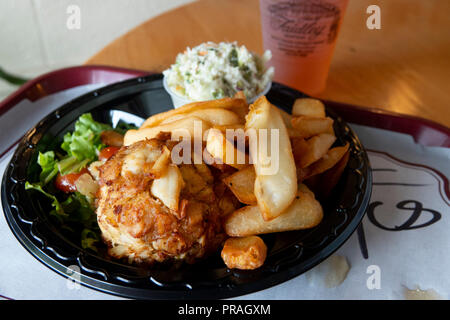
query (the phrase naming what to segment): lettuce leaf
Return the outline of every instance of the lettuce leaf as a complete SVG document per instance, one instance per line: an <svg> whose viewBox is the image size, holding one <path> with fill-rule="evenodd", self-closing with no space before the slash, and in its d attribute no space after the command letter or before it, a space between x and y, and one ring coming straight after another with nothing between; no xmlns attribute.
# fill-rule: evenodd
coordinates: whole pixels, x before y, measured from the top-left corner
<svg viewBox="0 0 450 320"><path fill-rule="evenodd" d="M42 170L40 174L40 181L43 186L50 182L57 174L58 172L58 164L56 160L55 159L55 155L53 151L48 151L44 153L39 152L38 158L37 161L40 166Z"/></svg>
<svg viewBox="0 0 450 320"><path fill-rule="evenodd" d="M73 156L80 161L87 159L93 161L97 156L97 152L106 146L101 143L100 133L107 130L112 130L111 126L97 122L93 119L90 113L82 114L75 124L75 130L71 133L67 133L64 137L64 141L61 146L62 149L67 152L69 157Z"/></svg>
<svg viewBox="0 0 450 320"><path fill-rule="evenodd" d="M53 185L49 184L56 176L59 173L63 175L79 171L93 161L97 159L98 152L106 146L101 141L100 136L103 131L110 130L114 130L122 134L132 126L125 123L118 124L117 128L113 129L110 125L101 123L94 121L90 112L80 116L76 122L74 132L65 134L61 149L68 153L63 155L58 154L58 149L55 145L45 144L46 148L41 148L33 165L33 180L40 180L34 183L26 182L25 187L26 190L35 190L51 200L52 209L49 214L58 220L62 228L74 232L81 232L81 244L83 248L97 251L96 244L101 243L100 238L100 231L97 222L95 210L87 198L79 192L75 192L68 195L64 195L55 189ZM51 151L42 152L49 149Z"/></svg>
<svg viewBox="0 0 450 320"><path fill-rule="evenodd" d="M40 183L36 183L32 184L27 181L25 184L25 189L28 190L33 189L40 192L48 198L52 200L52 205L56 214L62 217L68 217L68 215L59 201L55 196L43 190L42 186Z"/></svg>
<svg viewBox="0 0 450 320"><path fill-rule="evenodd" d="M96 252L98 251L97 246L96 248L96 243L98 243L100 239L99 233L87 228L86 228L82 230L81 235L81 245L83 249L90 249Z"/></svg>
<svg viewBox="0 0 450 320"><path fill-rule="evenodd" d="M72 156L65 158L57 163L57 167L59 172L61 175L65 175L71 173L78 172L92 161L90 160L92 159L88 158L78 162L78 160L75 156Z"/></svg>
<svg viewBox="0 0 450 320"><path fill-rule="evenodd" d="M125 133L129 130L133 129L134 130L139 128L136 125L125 122L122 120L120 120L117 124L115 128L113 130L119 133L120 134L125 135Z"/></svg>
<svg viewBox="0 0 450 320"><path fill-rule="evenodd" d="M71 213L71 220L82 223L84 227L89 228L97 225L97 218L94 209L91 204L86 197L82 194L78 192L74 192L69 198L75 205L75 209Z"/></svg>
<svg viewBox="0 0 450 320"><path fill-rule="evenodd" d="M54 209L53 214L59 216L64 221L69 221L78 222L82 224L86 227L92 227L92 225L95 225L96 219L95 211L85 196L78 192L71 194L65 201L61 202L53 195L45 191L40 183L33 183L26 182L25 187L26 190L30 190L32 189L37 191L44 195L52 201L51 205Z"/></svg>

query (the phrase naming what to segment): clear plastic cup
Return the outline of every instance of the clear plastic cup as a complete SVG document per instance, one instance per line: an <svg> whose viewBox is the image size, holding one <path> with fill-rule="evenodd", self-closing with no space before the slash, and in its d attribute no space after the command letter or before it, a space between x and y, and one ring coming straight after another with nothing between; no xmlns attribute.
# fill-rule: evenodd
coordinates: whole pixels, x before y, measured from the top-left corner
<svg viewBox="0 0 450 320"><path fill-rule="evenodd" d="M184 105L195 101L189 99L181 96L171 90L167 83L166 78L165 76L163 79L163 86L166 91L170 96L171 97L174 108L176 108L180 107ZM267 94L271 88L272 82L269 82L262 92L253 98L248 100L249 103L253 103L259 97Z"/></svg>
<svg viewBox="0 0 450 320"><path fill-rule="evenodd" d="M275 68L274 80L312 95L320 93L325 89L328 73L340 27L348 4L348 0L295 0L289 1L267 0L260 0L261 21L264 49L272 51L272 59L267 63Z"/></svg>

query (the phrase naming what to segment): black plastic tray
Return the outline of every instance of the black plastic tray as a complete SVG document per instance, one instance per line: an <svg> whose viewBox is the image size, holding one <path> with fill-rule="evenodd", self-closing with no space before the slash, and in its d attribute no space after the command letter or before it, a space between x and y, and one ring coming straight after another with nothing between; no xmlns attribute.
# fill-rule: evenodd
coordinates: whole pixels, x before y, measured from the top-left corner
<svg viewBox="0 0 450 320"><path fill-rule="evenodd" d="M227 270L218 253L196 264L177 267L161 266L149 269L128 265L85 251L63 234L48 218L48 201L35 193L25 191L24 187L30 162L42 137L49 134L61 140L65 132L72 130L75 122L82 113L91 112L96 120L113 124L120 120L137 124L150 115L170 109L171 103L169 95L163 90L161 74L156 74L129 80L108 86L84 95L64 105L50 114L27 133L20 143L3 176L1 192L3 206L7 222L20 243L37 259L56 272L66 277L70 276L74 265L80 269L80 282L84 285L108 293L131 298L154 299L208 299L233 297L261 290L286 281L312 268L334 252L349 238L361 221L370 198L372 178L367 154L357 137L344 121L331 110L327 109L328 115L335 119L336 144L341 145L350 142L351 150L349 163L331 197L323 204L325 216L320 225L310 230L280 233L263 236L268 248L268 256L263 267L252 271ZM305 95L275 82L266 98L284 110L289 111L295 99Z"/></svg>

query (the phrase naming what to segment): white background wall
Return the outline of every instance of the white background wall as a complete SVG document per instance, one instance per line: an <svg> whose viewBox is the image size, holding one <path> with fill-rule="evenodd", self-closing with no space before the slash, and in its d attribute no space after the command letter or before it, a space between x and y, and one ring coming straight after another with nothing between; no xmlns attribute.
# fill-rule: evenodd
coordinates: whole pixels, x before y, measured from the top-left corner
<svg viewBox="0 0 450 320"><path fill-rule="evenodd" d="M164 12L195 0L0 0L0 66L10 72L16 74L29 77L34 77L48 71L66 66L82 64L86 60L113 40L143 22ZM77 30L69 30L66 25L69 15L66 8L70 5L76 5L80 8L81 18L81 28ZM0 100L16 88L0 80Z"/></svg>

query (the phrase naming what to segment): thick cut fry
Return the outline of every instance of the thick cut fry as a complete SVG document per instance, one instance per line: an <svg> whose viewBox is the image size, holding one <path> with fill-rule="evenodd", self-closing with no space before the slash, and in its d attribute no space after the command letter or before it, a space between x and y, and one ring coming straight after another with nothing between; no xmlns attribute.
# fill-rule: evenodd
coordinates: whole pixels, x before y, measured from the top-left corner
<svg viewBox="0 0 450 320"><path fill-rule="evenodd" d="M257 200L254 193L254 187L256 175L253 166L249 166L249 167L242 169L223 179L222 180L229 188L241 203L252 205L257 205Z"/></svg>
<svg viewBox="0 0 450 320"><path fill-rule="evenodd" d="M336 136L326 133L322 133L307 140L301 139L293 139L293 152L297 168L305 168L316 161L320 159L325 155L336 139Z"/></svg>
<svg viewBox="0 0 450 320"><path fill-rule="evenodd" d="M347 152L349 147L349 142L345 146L332 148L319 160L315 162L309 166L305 168L301 168L297 167L297 178L299 182L301 182L314 176L326 171L336 165Z"/></svg>
<svg viewBox="0 0 450 320"><path fill-rule="evenodd" d="M300 138L304 138L301 133L298 132L292 125L292 119L293 119L292 115L281 109L278 109L282 117L288 132L289 137L292 138L296 137Z"/></svg>
<svg viewBox="0 0 450 320"><path fill-rule="evenodd" d="M292 117L292 125L296 132L296 137L309 138L317 134L333 132L333 119L329 118L330 117L321 118L305 116Z"/></svg>
<svg viewBox="0 0 450 320"><path fill-rule="evenodd" d="M300 170L299 163L300 159L302 155L306 153L308 150L308 145L305 139L303 138L298 138L294 137L292 138L291 139L291 144L294 158L297 168L297 172L299 168Z"/></svg>
<svg viewBox="0 0 450 320"><path fill-rule="evenodd" d="M325 107L323 103L319 100L310 98L300 98L295 101L293 106L292 109L292 115L295 116L302 116L300 115L315 117L319 117L323 118L326 116L325 111Z"/></svg>
<svg viewBox="0 0 450 320"><path fill-rule="evenodd" d="M281 109L278 109L279 112L284 122L287 129L289 130L293 129L292 124L292 115Z"/></svg>
<svg viewBox="0 0 450 320"><path fill-rule="evenodd" d="M237 269L250 270L258 268L263 265L267 255L267 248L262 239L257 236L249 236L251 237L237 238L231 238L227 239L221 253L222 259L229 269Z"/></svg>
<svg viewBox="0 0 450 320"><path fill-rule="evenodd" d="M323 217L323 210L320 204L315 198L313 193L305 186L301 185L296 197L293 202L281 215L274 219L266 222L261 216L261 212L258 206L246 206L237 210L227 217L224 226L226 233L230 236L245 236L269 233L306 229L311 228L319 224Z"/></svg>
<svg viewBox="0 0 450 320"><path fill-rule="evenodd" d="M208 122L212 125L216 125L223 126L243 124L240 118L233 112L229 110L225 109L218 108L212 109L204 109L194 110L185 114L178 114L168 118L164 120L160 123L161 125L185 118L193 116Z"/></svg>
<svg viewBox="0 0 450 320"><path fill-rule="evenodd" d="M230 214L235 211L235 210L241 206L241 204L239 201L229 189L226 189L221 197L220 197L218 205L220 210L221 216L222 217L224 217Z"/></svg>
<svg viewBox="0 0 450 320"><path fill-rule="evenodd" d="M174 136L183 137L187 135L192 139L194 138L195 134L194 129L197 128L199 133L201 134L211 127L209 123L200 119L196 117L188 117L183 119L177 120L173 122L154 127L144 128L137 130L128 130L124 138L124 145L128 146L138 141L155 138L161 132L169 132Z"/></svg>
<svg viewBox="0 0 450 320"><path fill-rule="evenodd" d="M235 124L233 125L214 125L213 128L221 131L225 134L227 129L236 130L240 130L241 128L244 132L245 128L245 125L243 124Z"/></svg>
<svg viewBox="0 0 450 320"><path fill-rule="evenodd" d="M152 195L161 200L165 206L175 211L178 211L179 205L180 192L184 185L184 182L180 171L176 165L170 164L164 174L159 178L154 180L151 187L151 191Z"/></svg>
<svg viewBox="0 0 450 320"><path fill-rule="evenodd" d="M233 110L245 123L245 116L247 115L248 111L248 102L246 97L243 91L239 91L232 97L235 99L239 99L245 102L245 106L241 106L236 108L233 108Z"/></svg>
<svg viewBox="0 0 450 320"><path fill-rule="evenodd" d="M203 109L220 108L227 109L232 111L236 113L242 120L247 112L248 108L247 102L241 99L223 98L224 99L210 100L211 101L194 102L172 110L154 115L149 118L142 124L141 128L152 127L158 125L163 121L168 118L180 114L185 114L195 110Z"/></svg>
<svg viewBox="0 0 450 320"><path fill-rule="evenodd" d="M304 181L307 177L310 177L309 173L310 171L310 167L302 168L301 168L297 166L297 178L299 183Z"/></svg>
<svg viewBox="0 0 450 320"><path fill-rule="evenodd" d="M304 169L306 172L301 175L303 180L326 171L335 166L347 152L349 147L349 142L346 145L330 149L322 158Z"/></svg>
<svg viewBox="0 0 450 320"><path fill-rule="evenodd" d="M206 146L206 148L210 155L216 159L220 160L219 164L220 163L224 163L229 165L237 169L241 169L246 167L249 163L248 156L245 151L245 145L240 147L235 147L235 142L227 139L226 134L220 130L213 128L208 131ZM245 144L245 141L242 142Z"/></svg>
<svg viewBox="0 0 450 320"><path fill-rule="evenodd" d="M297 193L297 180L295 163L287 130L281 115L276 107L270 104L266 98L262 96L251 105L249 113L246 118L246 131L252 130L256 131L257 143L250 142L250 152L252 160L254 164L256 175L254 190L258 205L261 210L264 220L271 220L278 216L291 204ZM262 129L266 129L267 137L266 141L262 142L259 134ZM276 137L278 132L278 141L272 141L272 137ZM270 158L266 155L270 149ZM265 148L262 148L263 144L265 144Z"/></svg>
<svg viewBox="0 0 450 320"><path fill-rule="evenodd" d="M300 132L292 126L292 119L293 119L292 115L288 114L288 113L281 109L279 109L281 115L285 124L290 138L304 138L304 134L301 133L303 132Z"/></svg>
<svg viewBox="0 0 450 320"><path fill-rule="evenodd" d="M287 128L289 137L292 138L302 138L302 139L305 137L302 137L301 133L297 132L297 130L293 128Z"/></svg>
<svg viewBox="0 0 450 320"><path fill-rule="evenodd" d="M248 146L249 136L245 134L245 125L243 124L234 124L236 125L231 125L223 126L217 125L213 126L213 130L214 129L220 130L225 137L229 140L234 142L234 144L242 150L248 150ZM250 162L246 161L246 164ZM228 136L226 135L229 134Z"/></svg>

